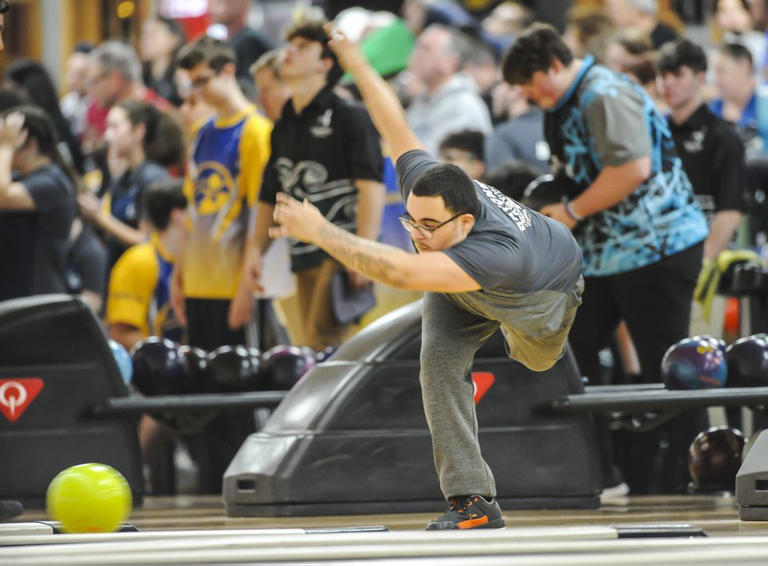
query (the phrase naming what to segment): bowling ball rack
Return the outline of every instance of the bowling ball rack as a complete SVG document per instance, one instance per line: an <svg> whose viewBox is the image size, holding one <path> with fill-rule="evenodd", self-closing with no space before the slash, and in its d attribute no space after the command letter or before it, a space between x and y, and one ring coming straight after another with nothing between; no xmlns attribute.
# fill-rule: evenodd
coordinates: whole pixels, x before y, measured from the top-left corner
<svg viewBox="0 0 768 566"><path fill-rule="evenodd" d="M768 414L768 387L754 387L726 388L690 391L669 391L662 384L619 385L587 387L584 394L563 396L555 399L541 407L542 410L549 410L564 414L595 413L605 414L617 427L636 432L644 432L658 427L688 409L716 406L729 406L746 407L761 413Z"/></svg>
<svg viewBox="0 0 768 566"><path fill-rule="evenodd" d="M345 344L330 360L316 366L289 392L210 393L149 397L132 396L121 376L100 323L82 300L61 294L0 302L0 387L13 381L18 402L20 385L26 387L24 404L8 408L9 385L0 401L0 452L5 456L0 471L0 498L40 504L51 479L65 467L89 461L103 462L119 470L129 482L137 506L143 497L142 462L135 425L140 414L202 415L235 409L276 408L265 428L242 445L253 447L253 460L237 454L225 477L225 499L233 514L285 515L328 511L361 512L356 499L372 487L395 491L378 493L368 507L381 510L402 508L404 487L425 495L425 500L416 502L419 509L440 510L444 504L438 488L418 386L418 355L420 347L420 305L409 305L378 320ZM749 406L761 411L768 405L768 387L667 392L661 384L584 387L570 353L553 373L526 374L526 369L505 357L502 338L495 336L479 351L476 371L495 374L495 383L477 404L482 443L500 447L488 450L494 470L504 479L499 492L509 494L506 508L597 507L601 483L590 413L601 412L636 432L656 427L688 408L711 406ZM264 460L263 448L273 440L284 447L270 454L289 463L299 454L316 468L305 470L323 482L301 480L302 465L293 470L291 489L281 492L276 483L268 496L305 490L309 495L319 493L327 500L312 502L258 500L263 478L253 468L256 459ZM318 418L301 430L296 418ZM418 482L394 481L401 473L404 478L424 477ZM326 459L329 449L346 451ZM339 492L351 500L333 502ZM266 463L285 473L282 463ZM400 453L407 448L411 461ZM521 477L533 483L519 484Z"/></svg>
<svg viewBox="0 0 768 566"><path fill-rule="evenodd" d="M219 412L231 409L266 408L275 408L287 396L287 391L268 391L262 392L227 393L213 394L193 394L173 396L139 397L121 397L108 399L103 402L88 409L87 413L88 417L107 419L156 413L189 414L212 411Z"/></svg>

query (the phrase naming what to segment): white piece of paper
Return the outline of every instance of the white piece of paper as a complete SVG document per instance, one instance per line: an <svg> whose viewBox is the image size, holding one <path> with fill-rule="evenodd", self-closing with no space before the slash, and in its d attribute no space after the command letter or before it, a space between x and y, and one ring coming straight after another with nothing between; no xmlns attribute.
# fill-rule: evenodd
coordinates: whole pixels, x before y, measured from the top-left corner
<svg viewBox="0 0 768 566"><path fill-rule="evenodd" d="M259 293L253 293L256 298L283 298L295 294L296 290L295 277L291 269L290 262L289 243L287 238L281 238L273 241L262 259L261 285L264 290Z"/></svg>

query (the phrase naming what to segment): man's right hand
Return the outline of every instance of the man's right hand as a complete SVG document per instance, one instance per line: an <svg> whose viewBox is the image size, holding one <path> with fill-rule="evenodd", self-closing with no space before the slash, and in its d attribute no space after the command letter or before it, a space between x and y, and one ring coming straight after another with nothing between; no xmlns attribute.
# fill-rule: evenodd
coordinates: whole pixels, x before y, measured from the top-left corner
<svg viewBox="0 0 768 566"><path fill-rule="evenodd" d="M187 322L185 310L185 298L183 290L181 271L180 267L177 266L172 273L170 285L170 293L171 305L175 313L177 319L183 326L187 326Z"/></svg>
<svg viewBox="0 0 768 566"><path fill-rule="evenodd" d="M366 65L367 61L356 44L351 41L337 28L333 22L325 24L324 29L330 39L328 45L336 55L341 66L347 71L353 72L356 69Z"/></svg>

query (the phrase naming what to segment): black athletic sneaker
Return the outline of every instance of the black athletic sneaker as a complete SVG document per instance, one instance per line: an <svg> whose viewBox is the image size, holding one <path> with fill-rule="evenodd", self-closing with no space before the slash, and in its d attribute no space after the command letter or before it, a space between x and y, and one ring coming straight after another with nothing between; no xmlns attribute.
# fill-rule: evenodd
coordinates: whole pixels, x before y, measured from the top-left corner
<svg viewBox="0 0 768 566"><path fill-rule="evenodd" d="M505 524L500 507L496 501L492 499L490 501L481 496L461 496L449 499L450 505L449 510L436 520L428 523L426 530L470 529L475 528L503 528Z"/></svg>

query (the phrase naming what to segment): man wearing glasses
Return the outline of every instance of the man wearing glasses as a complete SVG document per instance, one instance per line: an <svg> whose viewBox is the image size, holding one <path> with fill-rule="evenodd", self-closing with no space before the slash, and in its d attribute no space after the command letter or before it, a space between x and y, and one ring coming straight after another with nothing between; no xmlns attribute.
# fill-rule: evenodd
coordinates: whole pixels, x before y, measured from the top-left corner
<svg viewBox="0 0 768 566"><path fill-rule="evenodd" d="M189 203L190 229L177 254L171 281L171 302L179 321L187 327L189 344L210 351L220 346L246 344L246 326L253 317L253 294L247 277L243 277L248 241L247 234L252 221L251 210L255 205L264 167L269 157L271 125L267 119L259 115L240 89L236 76L235 55L228 43L209 37L203 37L181 49L177 65L187 72L194 94L215 110L215 115L198 129L193 140L184 191ZM199 467L198 488L201 493L217 493L221 491L221 478L239 443L252 427L252 416L234 412L221 415L186 441Z"/></svg>
<svg viewBox="0 0 768 566"><path fill-rule="evenodd" d="M425 291L423 305L422 346L420 376L425 412L432 435L434 458L444 496L450 501L450 510L426 527L432 529L500 528L504 525L492 473L482 457L478 441L472 382L467 379L476 351L499 327L505 335L510 356L537 372L549 369L563 355L569 330L578 307L583 286L580 249L565 225L529 210L493 188L472 180L456 165L439 163L427 155L415 134L409 130L397 98L365 60L357 48L341 34L326 27L331 36L330 45L345 68L352 73L375 124L396 160L399 181L407 212L401 219L419 253L415 254L358 237L328 223L308 201L300 202L279 193L273 219L280 225L270 228L271 237L289 236L319 246L349 268L390 286Z"/></svg>

